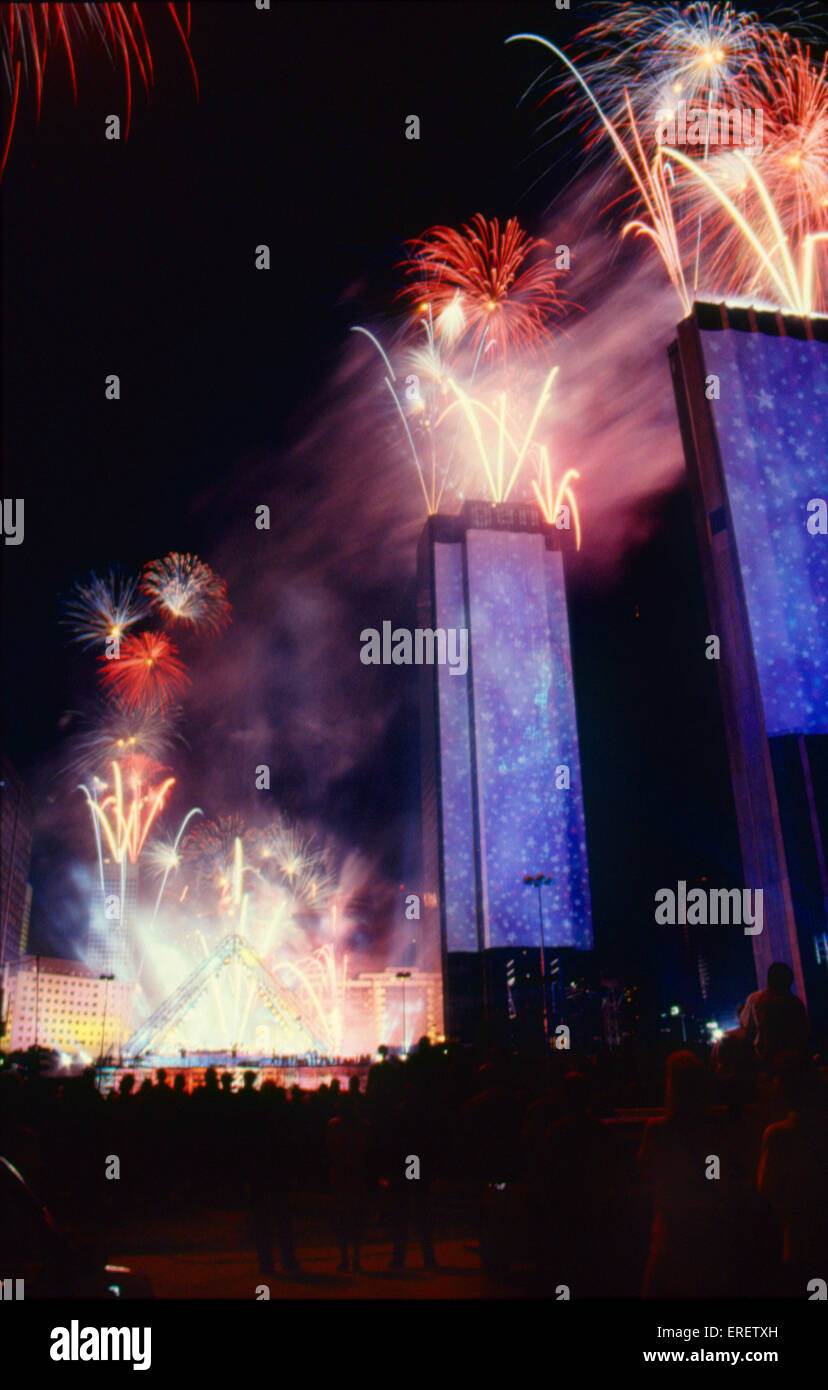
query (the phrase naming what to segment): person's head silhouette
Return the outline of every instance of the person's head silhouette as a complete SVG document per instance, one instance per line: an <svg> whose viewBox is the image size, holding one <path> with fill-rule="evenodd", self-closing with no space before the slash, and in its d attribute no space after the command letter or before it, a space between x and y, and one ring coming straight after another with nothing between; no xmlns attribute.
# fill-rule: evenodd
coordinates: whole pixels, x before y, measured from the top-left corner
<svg viewBox="0 0 828 1390"><path fill-rule="evenodd" d="M590 1088L588 1080L582 1073L574 1070L568 1072L564 1080L563 1091L564 1102L567 1113L573 1117L582 1118L588 1115L590 1107Z"/></svg>
<svg viewBox="0 0 828 1390"><path fill-rule="evenodd" d="M790 991L793 980L793 973L788 965L783 962L774 962L769 966L767 977L767 986L769 991L774 994L784 994Z"/></svg>
<svg viewBox="0 0 828 1390"><path fill-rule="evenodd" d="M666 1091L666 1113L669 1118L690 1121L700 1119L707 1110L709 1102L709 1078L703 1063L688 1050L670 1054L667 1060Z"/></svg>

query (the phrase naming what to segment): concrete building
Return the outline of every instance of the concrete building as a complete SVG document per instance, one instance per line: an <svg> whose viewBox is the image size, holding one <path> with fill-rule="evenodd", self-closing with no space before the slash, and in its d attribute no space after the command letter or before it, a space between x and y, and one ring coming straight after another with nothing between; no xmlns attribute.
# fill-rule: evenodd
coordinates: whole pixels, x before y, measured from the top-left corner
<svg viewBox="0 0 828 1390"><path fill-rule="evenodd" d="M88 1063L103 1055L116 1054L132 1030L135 984L99 978L92 970L76 961L32 956L3 968L4 1019L3 1047L6 1052L25 1050L34 1044L64 1053L71 1061Z"/></svg>

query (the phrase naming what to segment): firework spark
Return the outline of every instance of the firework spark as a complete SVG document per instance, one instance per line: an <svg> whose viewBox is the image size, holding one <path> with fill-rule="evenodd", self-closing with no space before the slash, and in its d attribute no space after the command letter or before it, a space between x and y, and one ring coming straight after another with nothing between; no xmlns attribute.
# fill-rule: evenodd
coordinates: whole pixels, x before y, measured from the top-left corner
<svg viewBox="0 0 828 1390"><path fill-rule="evenodd" d="M179 659L177 649L165 634L149 631L125 638L120 642L117 657L100 657L100 676L105 689L115 695L128 712L152 713L167 710L184 690L189 679Z"/></svg>
<svg viewBox="0 0 828 1390"><path fill-rule="evenodd" d="M230 610L225 583L203 561L192 555L172 552L163 559L148 564L144 569L141 586L156 608L167 618L191 626L202 626L218 632L230 619Z"/></svg>
<svg viewBox="0 0 828 1390"><path fill-rule="evenodd" d="M137 579L124 577L118 569L113 569L106 578L100 578L93 573L87 583L77 583L64 607L65 616L62 621L73 629L75 640L86 648L92 648L121 637L133 626L145 617L147 611L139 597Z"/></svg>
<svg viewBox="0 0 828 1390"><path fill-rule="evenodd" d="M412 282L403 292L419 316L430 314L437 329L450 342L470 337L477 352L493 349L503 358L518 350L536 350L548 332L551 321L561 316L567 306L558 288L558 277L551 259L537 253L546 250L547 242L529 236L513 217L503 226L478 214L460 232L445 226L434 227L409 245L412 253L405 266Z"/></svg>
<svg viewBox="0 0 828 1390"><path fill-rule="evenodd" d="M272 865L277 871L279 879L299 901L309 906L321 907L335 882L329 870L328 856L317 844L313 836L299 826L278 818L256 834L255 841L260 861L266 869Z"/></svg>
<svg viewBox="0 0 828 1390"><path fill-rule="evenodd" d="M0 47L3 67L11 101L11 114L0 166L1 176L7 159L17 115L22 84L34 82L37 115L40 115L44 77L49 54L58 51L64 54L72 81L73 95L77 99L76 57L80 48L90 42L100 42L114 64L123 64L126 98L125 139L129 133L132 105L133 73L136 68L146 92L153 83L153 60L141 13L142 7L137 3L45 3L35 4L1 3L0 8ZM185 5L183 26L176 3L167 3L166 7L185 47L197 96L198 79L188 40L190 29L190 4Z"/></svg>

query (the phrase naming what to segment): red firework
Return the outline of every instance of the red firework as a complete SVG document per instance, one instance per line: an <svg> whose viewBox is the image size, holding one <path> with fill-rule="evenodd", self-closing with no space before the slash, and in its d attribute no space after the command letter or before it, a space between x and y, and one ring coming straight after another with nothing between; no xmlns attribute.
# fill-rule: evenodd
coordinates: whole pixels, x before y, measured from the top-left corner
<svg viewBox="0 0 828 1390"><path fill-rule="evenodd" d="M404 292L422 314L430 311L433 321L445 312L456 311L461 318L463 334L472 334L477 348L494 343L502 356L519 349L535 349L546 334L550 321L563 313L567 304L558 289L556 272L548 257L536 255L548 244L523 232L515 218L509 219L502 230L497 219L489 221L481 214L476 214L470 225L464 225L461 231L439 225L409 244L413 254L404 266L413 280Z"/></svg>
<svg viewBox="0 0 828 1390"><path fill-rule="evenodd" d="M771 35L764 42L764 65L744 94L745 105L763 117L749 165L740 152L721 149L704 160L704 169L780 266L782 262L774 249L783 245L796 267L801 267L808 243L828 232L828 59L813 61L809 48L787 34ZM694 246L701 226L700 242L706 295L713 297L738 294L760 296L774 304L780 293L769 272L768 259L758 258L731 210L695 177L679 174L682 197L679 230L686 247ZM825 303L825 242L816 240L814 308L821 311ZM762 190L751 177L751 168L762 179Z"/></svg>
<svg viewBox="0 0 828 1390"><path fill-rule="evenodd" d="M0 3L0 50L9 88L12 108L0 166L0 176L5 166L16 118L22 80L34 80L38 118L40 113L43 83L48 54L55 49L63 51L69 68L75 100L77 96L75 49L78 44L97 37L114 62L122 61L126 91L125 137L129 132L131 112L134 63L146 91L153 82L152 56L141 14L141 5L134 3L94 3L86 4L52 3L30 4ZM166 7L184 44L198 96L198 79L188 40L190 29L190 3L184 5L184 25L179 17L177 4L168 1Z"/></svg>
<svg viewBox="0 0 828 1390"><path fill-rule="evenodd" d="M763 141L757 164L773 194L785 231L795 239L828 228L828 57L823 57L821 63L812 60L809 48L786 34L769 37L766 44L767 58L753 88L748 90L746 101L763 112Z"/></svg>
<svg viewBox="0 0 828 1390"><path fill-rule="evenodd" d="M100 657L101 679L105 689L118 697L127 710L148 712L166 709L181 695L189 680L184 667L178 656L178 650L164 633L146 632L128 636L120 641L118 657Z"/></svg>

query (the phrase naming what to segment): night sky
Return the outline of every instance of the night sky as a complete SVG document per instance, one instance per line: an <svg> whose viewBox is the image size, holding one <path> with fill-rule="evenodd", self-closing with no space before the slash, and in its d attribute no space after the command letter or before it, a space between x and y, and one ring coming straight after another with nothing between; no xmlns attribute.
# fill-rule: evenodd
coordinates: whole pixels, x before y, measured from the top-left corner
<svg viewBox="0 0 828 1390"><path fill-rule="evenodd" d="M69 927L61 896L56 808L63 715L94 692L93 663L68 645L58 623L61 599L74 581L117 562L130 571L172 549L196 552L226 575L240 632L271 633L269 655L283 674L269 706L263 761L284 747L272 796L286 812L311 818L372 859L382 885L365 939L376 944L399 917L396 883L416 876L418 773L416 708L401 672L390 672L340 766L329 755L343 709L360 709L364 698L354 627L413 611L409 551L374 575L369 490L354 487L353 504L331 524L331 479L346 480L358 462L347 449L302 452L338 371L349 328L393 307L404 242L435 223L457 224L479 211L538 227L579 165L578 148L541 152L536 102L518 102L543 65L528 48L502 48L508 34L528 29L565 43L594 13L584 5L573 16L546 5L275 5L268 14L242 4L194 6L191 45L201 88L197 101L185 53L161 6L145 7L156 71L150 99L138 88L128 141L103 139L104 116L123 110L123 78L94 45L79 64L77 106L61 59L49 74L39 124L25 99L3 182L3 497L25 497L25 543L3 551L3 747L36 793L46 827L34 854L34 943L62 950ZM657 887L706 875L711 883L739 882L739 862L712 665L703 659L706 618L688 498L681 477L638 501L638 533L608 567L588 544L573 573L571 623L598 956L606 972L649 985L660 964L642 942ZM292 687L295 653L279 580L262 612L262 573L270 570L339 584L348 636ZM208 710L179 772L187 791L220 786L213 815L250 795L232 787L239 750ZM235 542L257 502L276 499L268 552ZM236 673L240 700L258 660L249 641ZM308 691L321 732L299 736ZM271 272L255 271L252 250L261 242L271 246ZM121 377L121 402L104 400L104 377L114 371ZM421 141L404 139L404 117L420 115ZM662 390L673 409L666 355ZM636 320L618 327L634 340Z"/></svg>

